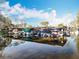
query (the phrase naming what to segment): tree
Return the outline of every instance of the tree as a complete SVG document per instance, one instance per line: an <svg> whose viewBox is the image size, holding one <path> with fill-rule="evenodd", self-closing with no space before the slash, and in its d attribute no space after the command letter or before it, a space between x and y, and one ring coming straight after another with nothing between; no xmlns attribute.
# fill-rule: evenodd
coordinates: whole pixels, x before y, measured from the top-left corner
<svg viewBox="0 0 79 59"><path fill-rule="evenodd" d="M26 28L32 28L32 25L28 24L27 24Z"/></svg>
<svg viewBox="0 0 79 59"><path fill-rule="evenodd" d="M74 30L78 29L79 25L79 12L78 10L77 15L74 21L71 22L70 25L72 29L72 31L76 31Z"/></svg>
<svg viewBox="0 0 79 59"><path fill-rule="evenodd" d="M48 27L49 22L47 21L42 21L40 24L43 26Z"/></svg>
<svg viewBox="0 0 79 59"><path fill-rule="evenodd" d="M1 31L2 35L5 35L3 36L7 35L8 32L10 27L11 27L11 19L10 18L5 16L1 14L0 15L0 33Z"/></svg>
<svg viewBox="0 0 79 59"><path fill-rule="evenodd" d="M64 24L62 23L57 25L59 26L57 27L64 27Z"/></svg>
<svg viewBox="0 0 79 59"><path fill-rule="evenodd" d="M9 27L11 27L9 26L13 23L11 23L11 19L9 17L5 17L5 16L0 14L0 25L1 23L0 28L5 28L6 26Z"/></svg>
<svg viewBox="0 0 79 59"><path fill-rule="evenodd" d="M76 17L76 22L78 28L79 26L79 10Z"/></svg>

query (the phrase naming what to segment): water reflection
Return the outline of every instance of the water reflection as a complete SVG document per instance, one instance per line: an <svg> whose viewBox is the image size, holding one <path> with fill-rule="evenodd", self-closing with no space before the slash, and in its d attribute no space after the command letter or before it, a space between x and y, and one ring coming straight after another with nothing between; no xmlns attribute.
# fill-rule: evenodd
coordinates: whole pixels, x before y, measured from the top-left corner
<svg viewBox="0 0 79 59"><path fill-rule="evenodd" d="M63 43L62 43L58 40L56 40L50 41L48 37L48 40L47 38L43 39L42 38L38 39L40 38L35 38L27 37L27 38L15 39L10 39L13 41L10 41L11 44L16 45L21 44L21 42L27 41L31 42L35 42L45 44L54 45L52 46L56 45L60 46L64 46L67 41L67 39L64 39ZM18 42L21 41L20 43Z"/></svg>
<svg viewBox="0 0 79 59"><path fill-rule="evenodd" d="M12 42L7 46L9 47L13 46L17 46L21 44L25 43L25 41L19 40L12 40Z"/></svg>
<svg viewBox="0 0 79 59"><path fill-rule="evenodd" d="M51 45L47 44L44 44L32 42L20 40L15 40L13 39L11 43L11 44L8 45L3 51L3 56L8 57L8 59L10 58L10 59L14 58L12 59L33 59L31 58L36 59L43 59L41 58L46 59L53 59L51 58L58 59L78 59L79 52L78 54L79 46L79 39L78 41L79 37L75 38L76 37L68 37L67 40L67 42L62 46L50 44Z"/></svg>
<svg viewBox="0 0 79 59"><path fill-rule="evenodd" d="M76 39L77 47L79 53L79 36L77 36Z"/></svg>
<svg viewBox="0 0 79 59"><path fill-rule="evenodd" d="M3 55L6 55L6 56L8 55L8 56L10 56L16 59L16 58L19 58L21 55L22 57L20 59L22 59L22 58L28 58L31 59L31 58L38 58L38 59L42 59L40 58L41 56L44 56L45 59L46 59L45 56L49 56L49 59L52 59L54 56L56 58L60 57L60 59L65 58L69 59L73 57L76 55L76 51L78 50L76 49L76 40L74 38L68 38L68 40L66 43L63 47L60 47L60 46L53 46L54 45L40 44L40 43L35 43L35 42L28 42L27 40L26 42L21 42L19 44L14 44L13 46L17 46L17 47L8 47L4 49ZM22 45L19 45L19 44L22 44ZM25 56L27 56L25 57ZM56 56L58 56L56 57ZM74 56L73 56L74 55ZM39 58L38 57L39 57ZM47 58L48 58L48 57Z"/></svg>

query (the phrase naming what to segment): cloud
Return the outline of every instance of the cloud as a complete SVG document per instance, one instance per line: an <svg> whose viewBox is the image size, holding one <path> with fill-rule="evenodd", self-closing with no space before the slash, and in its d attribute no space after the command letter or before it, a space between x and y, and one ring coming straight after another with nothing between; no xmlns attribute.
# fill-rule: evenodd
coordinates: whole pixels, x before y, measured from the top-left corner
<svg viewBox="0 0 79 59"><path fill-rule="evenodd" d="M9 2L5 2L1 4L0 7L0 12L3 14L7 16L12 17L12 19L13 19L13 16L15 20L13 20L12 20L15 25L16 23L16 19L18 21L25 21L25 19L28 20L28 18L37 18L43 21L48 21L51 25L54 24L64 23L65 25L65 20L67 24L68 23L73 20L71 19L74 17L71 17L72 15L69 16L69 14L65 16L64 16L61 18L57 18L57 15L56 10L52 10L52 7L51 9L50 7L51 11L49 12L42 10L37 10L36 8L30 9L20 6L22 5L20 4L19 3L11 7L9 6ZM33 21L33 20L32 19L32 21ZM38 22L39 22L39 21L38 20ZM18 22L17 21L17 23L18 23Z"/></svg>
<svg viewBox="0 0 79 59"><path fill-rule="evenodd" d="M43 19L46 20L46 19L49 19L51 15L51 13L48 13L48 12L44 12L44 10L38 10L34 8L33 9L27 9L23 7L20 4L17 4L12 7L11 7L8 5L8 2L6 2L1 5L1 8L3 8L2 11L5 11L3 9L4 9L9 11L6 12L11 15L18 15L18 17L17 17L18 19L24 19L26 17L26 18L39 18L39 19ZM21 17L21 16L23 16ZM19 18L20 17L20 18ZM24 18L23 17L24 17Z"/></svg>
<svg viewBox="0 0 79 59"><path fill-rule="evenodd" d="M59 18L54 18L54 19L49 21L50 23L51 26L53 24L55 26L58 24L63 24L69 26L70 23L76 19L74 19L75 17L70 13L66 14L66 15Z"/></svg>
<svg viewBox="0 0 79 59"><path fill-rule="evenodd" d="M5 2L0 4L0 8L9 9L10 8L9 3L10 2Z"/></svg>
<svg viewBox="0 0 79 59"><path fill-rule="evenodd" d="M7 0L0 0L0 3L3 3Z"/></svg>
<svg viewBox="0 0 79 59"><path fill-rule="evenodd" d="M20 5L21 4L18 4L14 5L12 8L11 6L11 11L10 9L9 13L14 14L19 13L25 16L27 17L25 18L38 18L46 20L47 19L51 19L49 18L53 17L51 18L56 17L56 12L57 11L53 10L49 13L48 12L44 12L44 10L37 10L36 8L30 9L25 8Z"/></svg>

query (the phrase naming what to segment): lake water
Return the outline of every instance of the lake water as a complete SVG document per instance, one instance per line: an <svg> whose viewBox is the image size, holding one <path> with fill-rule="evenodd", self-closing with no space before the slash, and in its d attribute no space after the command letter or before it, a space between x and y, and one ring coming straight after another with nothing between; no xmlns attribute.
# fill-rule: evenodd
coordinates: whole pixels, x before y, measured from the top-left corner
<svg viewBox="0 0 79 59"><path fill-rule="evenodd" d="M17 40L13 40L13 42L3 50L3 52L1 58L3 57L5 59L79 59L79 37L74 38L76 37L69 37L68 36L67 41L63 46L57 45L52 45L40 43L25 41ZM19 43L14 43L17 41Z"/></svg>

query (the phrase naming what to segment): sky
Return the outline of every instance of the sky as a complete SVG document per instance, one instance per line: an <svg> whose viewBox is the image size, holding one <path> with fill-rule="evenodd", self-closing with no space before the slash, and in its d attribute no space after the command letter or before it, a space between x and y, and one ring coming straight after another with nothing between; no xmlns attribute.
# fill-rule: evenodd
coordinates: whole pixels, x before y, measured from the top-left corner
<svg viewBox="0 0 79 59"><path fill-rule="evenodd" d="M32 24L31 25L35 26L39 25L40 22L44 21L48 21L50 25L54 25L62 23L66 25L70 23L72 21L73 21L79 9L79 2L78 4L79 0L0 0L0 12L4 15L8 16L13 20L11 21L15 24L22 23Z"/></svg>

